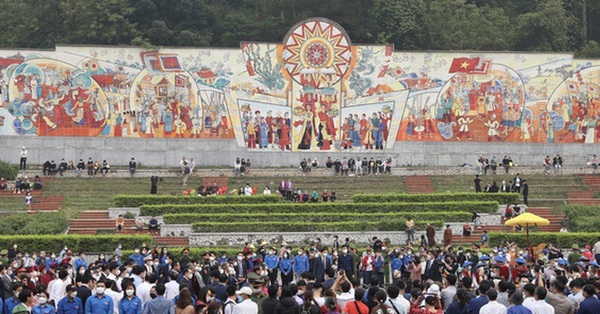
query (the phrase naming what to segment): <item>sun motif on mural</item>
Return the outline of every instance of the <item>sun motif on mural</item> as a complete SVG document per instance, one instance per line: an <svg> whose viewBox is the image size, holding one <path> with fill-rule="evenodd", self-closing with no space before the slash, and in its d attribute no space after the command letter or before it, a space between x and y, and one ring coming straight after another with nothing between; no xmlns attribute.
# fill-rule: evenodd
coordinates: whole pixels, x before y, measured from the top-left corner
<svg viewBox="0 0 600 314"><path fill-rule="evenodd" d="M329 86L338 82L345 74L349 69L351 57L350 41L346 33L337 25L333 22L322 19L317 19L300 24L289 32L284 41L282 57L287 71L294 80L303 85L312 86L318 88Z"/></svg>

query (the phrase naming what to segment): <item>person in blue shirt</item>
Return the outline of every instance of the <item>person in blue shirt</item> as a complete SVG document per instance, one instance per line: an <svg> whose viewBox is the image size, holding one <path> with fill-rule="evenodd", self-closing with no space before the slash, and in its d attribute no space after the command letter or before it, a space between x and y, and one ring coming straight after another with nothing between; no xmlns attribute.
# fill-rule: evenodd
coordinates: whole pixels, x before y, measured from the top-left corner
<svg viewBox="0 0 600 314"><path fill-rule="evenodd" d="M277 270L279 262L279 258L275 254L275 249L271 247L267 256L265 256L264 261L267 268L269 280L270 280L271 284L277 283L277 277L278 273Z"/></svg>
<svg viewBox="0 0 600 314"><path fill-rule="evenodd" d="M135 248L134 250L134 254L132 254L128 257L131 259L138 265L144 265L144 257L140 252L139 248Z"/></svg>
<svg viewBox="0 0 600 314"><path fill-rule="evenodd" d="M482 307L488 303L489 301L486 295L488 289L489 291L490 287L490 284L486 281L482 281L479 287L479 296L475 298L472 299L469 303L467 307L467 313L474 314L479 314L480 312L481 307Z"/></svg>
<svg viewBox="0 0 600 314"><path fill-rule="evenodd" d="M304 249L300 248L298 251L298 255L294 258L293 265L293 270L295 274L295 280L296 282L300 280L302 272L303 273L309 271L309 263L308 258L305 253Z"/></svg>
<svg viewBox="0 0 600 314"><path fill-rule="evenodd" d="M595 296L595 292L594 285L588 284L583 287L582 293L585 298L579 305L578 314L580 313L585 314L589 313L591 314L596 313L600 313L600 301Z"/></svg>
<svg viewBox="0 0 600 314"><path fill-rule="evenodd" d="M227 253L226 252L222 252L221 257L218 258L217 261L218 264L223 264L228 262L229 260L227 256Z"/></svg>
<svg viewBox="0 0 600 314"><path fill-rule="evenodd" d="M84 252L79 252L79 256L74 260L74 269L77 270L79 270L81 266L82 267L87 270L88 266L88 264L85 258L85 256Z"/></svg>
<svg viewBox="0 0 600 314"><path fill-rule="evenodd" d="M69 284L66 288L67 296L63 298L58 302L57 309L57 314L84 314L83 305L80 298L77 297L77 286Z"/></svg>
<svg viewBox="0 0 600 314"><path fill-rule="evenodd" d="M143 306L141 299L136 296L136 291L134 283L130 281L125 284L125 285L123 298L119 301L119 314L141 314Z"/></svg>
<svg viewBox="0 0 600 314"><path fill-rule="evenodd" d="M55 314L55 312L54 307L48 304L48 294L44 292L41 292L38 296L38 304L32 308L31 314Z"/></svg>
<svg viewBox="0 0 600 314"><path fill-rule="evenodd" d="M113 314L114 310L114 304L112 298L104 294L106 288L106 284L102 279L96 283L96 294L88 298L85 305L85 314Z"/></svg>
<svg viewBox="0 0 600 314"><path fill-rule="evenodd" d="M18 297L19 293L23 290L23 284L20 282L13 282L11 285L11 290L13 297L11 297L5 300L4 305L4 313L7 314L12 314L13 309L19 304L21 303Z"/></svg>
<svg viewBox="0 0 600 314"><path fill-rule="evenodd" d="M289 256L289 252L285 252L282 257L282 258L279 263L279 268L281 275L282 284L283 286L287 286L292 280L292 261Z"/></svg>
<svg viewBox="0 0 600 314"><path fill-rule="evenodd" d="M0 296L0 313L4 313L4 306L2 296Z"/></svg>

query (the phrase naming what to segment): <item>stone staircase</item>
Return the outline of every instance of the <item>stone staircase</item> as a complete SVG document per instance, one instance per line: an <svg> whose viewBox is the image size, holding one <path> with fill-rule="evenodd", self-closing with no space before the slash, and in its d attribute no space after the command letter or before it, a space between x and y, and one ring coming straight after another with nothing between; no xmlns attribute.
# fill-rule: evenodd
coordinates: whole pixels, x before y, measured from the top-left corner
<svg viewBox="0 0 600 314"><path fill-rule="evenodd" d="M145 235L149 234L148 227L138 231L134 226L135 219L124 219L124 228L120 231L116 231L116 220L109 217L109 212L100 210L98 211L82 211L76 219L70 219L68 233L71 234L83 234L94 235L104 231L108 233L112 232L116 235ZM152 234L155 244L160 246L181 247L185 247L189 245L189 239L186 237L162 237L157 234Z"/></svg>
<svg viewBox="0 0 600 314"><path fill-rule="evenodd" d="M514 232L514 227L506 226L504 225L505 221L499 215L499 223L490 225L482 225L481 228L474 228L471 234L471 236L465 237L461 235L455 235L453 241L455 243L469 244L474 243L481 243L481 236L484 230L490 232ZM564 216L560 214L556 214L554 210L548 207L527 207L527 212L540 216L549 220L550 224L546 226L540 226L534 227L540 232L559 232L563 225ZM532 228L530 227L530 233Z"/></svg>
<svg viewBox="0 0 600 314"><path fill-rule="evenodd" d="M412 194L430 194L435 192L433 184L429 176L408 176L404 178L406 187L407 193Z"/></svg>
<svg viewBox="0 0 600 314"><path fill-rule="evenodd" d="M595 205L600 204L600 199L596 199L594 195L594 191L589 190L591 191L580 191L568 192L567 195L567 202L570 204L593 205Z"/></svg>

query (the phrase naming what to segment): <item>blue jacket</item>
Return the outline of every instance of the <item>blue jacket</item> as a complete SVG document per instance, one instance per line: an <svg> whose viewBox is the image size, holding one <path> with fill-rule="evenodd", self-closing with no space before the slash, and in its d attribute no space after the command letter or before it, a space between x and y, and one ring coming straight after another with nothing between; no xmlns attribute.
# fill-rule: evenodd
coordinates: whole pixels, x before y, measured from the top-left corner
<svg viewBox="0 0 600 314"><path fill-rule="evenodd" d="M86 269L88 268L88 264L86 260L79 257L77 257L74 261L74 267L75 271L78 271L81 266L83 266L85 270Z"/></svg>
<svg viewBox="0 0 600 314"><path fill-rule="evenodd" d="M12 314L14 307L21 303L18 299L15 301L14 297L10 297L4 301L4 313L7 314Z"/></svg>
<svg viewBox="0 0 600 314"><path fill-rule="evenodd" d="M122 298L119 302L119 313L122 314L141 314L143 306L141 299L134 295L130 300L128 297Z"/></svg>
<svg viewBox="0 0 600 314"><path fill-rule="evenodd" d="M391 266L392 272L396 271L401 271L402 269L403 264L403 260L402 260L398 257L397 257L393 259L390 266Z"/></svg>
<svg viewBox="0 0 600 314"><path fill-rule="evenodd" d="M57 314L84 314L83 307L81 300L77 297L76 296L73 300L69 300L68 297L65 297L59 301L57 307Z"/></svg>
<svg viewBox="0 0 600 314"><path fill-rule="evenodd" d="M108 296L104 295L101 298L96 294L87 299L85 306L85 314L113 314L114 310L114 304L112 298Z"/></svg>
<svg viewBox="0 0 600 314"><path fill-rule="evenodd" d="M382 267L384 264L385 260L382 255L381 257L375 257L374 260L374 267L378 269Z"/></svg>
<svg viewBox="0 0 600 314"><path fill-rule="evenodd" d="M599 314L600 312L600 300L597 299L593 296L585 298L579 305L579 310L575 313L580 314Z"/></svg>
<svg viewBox="0 0 600 314"><path fill-rule="evenodd" d="M475 298L474 298L468 303L467 308L467 313L470 314L479 314L480 312L481 307L482 307L489 302L487 297L485 296L481 296L481 295Z"/></svg>
<svg viewBox="0 0 600 314"><path fill-rule="evenodd" d="M144 256L141 254L131 254L129 257L129 259L131 259L135 261L137 265L144 265Z"/></svg>
<svg viewBox="0 0 600 314"><path fill-rule="evenodd" d="M270 255L270 254L265 256L264 261L267 267L267 269L277 269L278 265L278 256L276 255Z"/></svg>
<svg viewBox="0 0 600 314"><path fill-rule="evenodd" d="M286 275L290 273L292 270L292 261L289 259L283 258L280 260L279 267L281 272Z"/></svg>
<svg viewBox="0 0 600 314"><path fill-rule="evenodd" d="M309 265L308 258L305 254L303 255L298 255L294 258L293 267L295 273L298 274L309 271Z"/></svg>
<svg viewBox="0 0 600 314"><path fill-rule="evenodd" d="M39 305L34 306L32 310L32 314L55 314L55 310L54 309L51 305L47 304L45 304L42 308L42 306L38 304Z"/></svg>
<svg viewBox="0 0 600 314"><path fill-rule="evenodd" d="M342 253L342 255L339 255L338 262L338 266L339 270L343 270L347 273L353 273L353 260L352 256L348 253L345 257Z"/></svg>

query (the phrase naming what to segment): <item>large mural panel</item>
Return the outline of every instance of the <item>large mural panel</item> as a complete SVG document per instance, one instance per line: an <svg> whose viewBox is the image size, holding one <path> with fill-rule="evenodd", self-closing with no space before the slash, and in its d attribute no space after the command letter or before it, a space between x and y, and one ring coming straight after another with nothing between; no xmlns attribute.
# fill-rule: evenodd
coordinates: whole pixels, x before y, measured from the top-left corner
<svg viewBox="0 0 600 314"><path fill-rule="evenodd" d="M59 46L53 51L0 50L0 135L171 138L193 138L201 144L205 139L221 138L234 140L239 147L259 151L293 151L328 152L383 151L407 141L425 141L595 143L600 141L600 134L597 130L600 117L600 60L577 60L569 53L465 52L396 52L391 45L354 44L341 26L328 19L313 17L294 26L280 43L243 42L237 49L189 48L165 48L151 52L137 47Z"/></svg>

